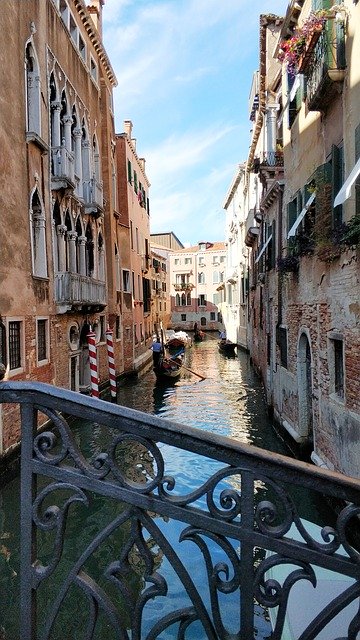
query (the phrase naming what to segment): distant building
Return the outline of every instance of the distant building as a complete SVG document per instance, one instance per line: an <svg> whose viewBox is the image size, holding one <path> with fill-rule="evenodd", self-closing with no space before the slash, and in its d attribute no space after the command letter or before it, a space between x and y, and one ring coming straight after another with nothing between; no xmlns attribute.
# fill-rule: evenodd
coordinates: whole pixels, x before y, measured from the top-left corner
<svg viewBox="0 0 360 640"><path fill-rule="evenodd" d="M151 305L151 280L149 272L151 264L149 206L149 190L150 184L145 172L145 159L137 156L136 141L132 136L133 125L131 121L125 121L124 126L125 132L116 135L116 150L117 158L119 195L121 203L121 210L118 220L119 271L118 277L120 289L121 311L123 325L122 336L124 348L125 370L133 369L141 369L149 359L149 344L153 330L150 317Z"/></svg>
<svg viewBox="0 0 360 640"><path fill-rule="evenodd" d="M219 305L221 301L221 294L218 290L220 284L224 282L226 257L225 243L221 242L200 242L195 246L175 251L170 254L171 302L171 327L186 330L192 330L196 321L201 330L218 331L223 325Z"/></svg>
<svg viewBox="0 0 360 640"><path fill-rule="evenodd" d="M173 232L165 232L163 233L151 233L151 241L155 246L155 244L160 245L168 249L173 251L185 248L181 242Z"/></svg>

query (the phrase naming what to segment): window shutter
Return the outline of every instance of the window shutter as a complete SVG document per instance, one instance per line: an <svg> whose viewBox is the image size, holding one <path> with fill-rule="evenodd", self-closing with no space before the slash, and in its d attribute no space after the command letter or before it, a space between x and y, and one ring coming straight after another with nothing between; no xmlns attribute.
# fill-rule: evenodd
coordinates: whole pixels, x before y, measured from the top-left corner
<svg viewBox="0 0 360 640"><path fill-rule="evenodd" d="M355 182L355 214L360 216L360 177L358 177ZM360 123L355 129L355 162L359 161L360 155Z"/></svg>
<svg viewBox="0 0 360 640"><path fill-rule="evenodd" d="M343 150L335 145L332 145L332 164L331 162L332 170L332 202L334 200L343 183ZM341 225L342 219L342 205L339 205L333 209L333 226Z"/></svg>
<svg viewBox="0 0 360 640"><path fill-rule="evenodd" d="M128 175L128 180L131 184L132 182L132 170L131 161L129 160L127 161Z"/></svg>
<svg viewBox="0 0 360 640"><path fill-rule="evenodd" d="M287 211L288 219L288 227L287 231L289 232L289 231L295 222L297 217L297 199L295 199L288 203L288 213Z"/></svg>

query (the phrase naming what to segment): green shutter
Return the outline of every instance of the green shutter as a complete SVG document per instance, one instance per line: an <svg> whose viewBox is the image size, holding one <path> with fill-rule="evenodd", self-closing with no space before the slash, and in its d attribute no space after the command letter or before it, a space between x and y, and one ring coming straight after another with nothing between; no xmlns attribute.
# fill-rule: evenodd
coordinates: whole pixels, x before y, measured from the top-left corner
<svg viewBox="0 0 360 640"><path fill-rule="evenodd" d="M128 179L129 183L132 183L132 167L131 162L129 159L127 162L128 175Z"/></svg>
<svg viewBox="0 0 360 640"><path fill-rule="evenodd" d="M136 171L134 171L134 190L136 194L138 192L138 188L137 175Z"/></svg>
<svg viewBox="0 0 360 640"><path fill-rule="evenodd" d="M332 145L332 163L331 161L332 169L332 202L334 200L341 187L343 183L343 150L335 145ZM333 209L333 227L338 226L342 221L342 205L339 205Z"/></svg>
<svg viewBox="0 0 360 640"><path fill-rule="evenodd" d="M288 203L288 212L287 210L288 218L288 227L287 231L289 232L295 222L295 221L297 217L297 198Z"/></svg>

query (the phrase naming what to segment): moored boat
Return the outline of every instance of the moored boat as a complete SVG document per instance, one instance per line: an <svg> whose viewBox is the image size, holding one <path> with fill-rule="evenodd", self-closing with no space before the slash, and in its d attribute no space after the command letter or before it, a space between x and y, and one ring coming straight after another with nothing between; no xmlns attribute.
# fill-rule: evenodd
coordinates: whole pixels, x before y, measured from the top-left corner
<svg viewBox="0 0 360 640"><path fill-rule="evenodd" d="M174 332L170 331L166 333L166 343L165 345L168 350L172 352L178 350L179 348L191 346L191 339L187 333L182 331Z"/></svg>
<svg viewBox="0 0 360 640"><path fill-rule="evenodd" d="M158 380L167 381L174 381L178 380L181 374L182 364L182 360L180 357L174 358L176 359L164 357L160 361L157 367L153 369Z"/></svg>

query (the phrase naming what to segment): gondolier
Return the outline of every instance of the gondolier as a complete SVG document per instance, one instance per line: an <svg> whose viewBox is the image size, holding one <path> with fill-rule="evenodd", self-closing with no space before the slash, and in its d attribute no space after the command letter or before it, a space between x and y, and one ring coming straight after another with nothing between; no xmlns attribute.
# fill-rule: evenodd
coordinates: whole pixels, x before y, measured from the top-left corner
<svg viewBox="0 0 360 640"><path fill-rule="evenodd" d="M150 349L152 349L153 353L153 364L155 370L159 367L159 364L163 354L163 347L161 341L159 337L158 336L151 346Z"/></svg>

